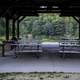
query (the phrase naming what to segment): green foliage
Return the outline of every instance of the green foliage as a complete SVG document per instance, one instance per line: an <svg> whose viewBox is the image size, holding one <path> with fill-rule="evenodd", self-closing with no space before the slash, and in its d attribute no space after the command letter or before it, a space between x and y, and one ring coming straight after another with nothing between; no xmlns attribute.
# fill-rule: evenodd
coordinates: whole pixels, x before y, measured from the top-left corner
<svg viewBox="0 0 80 80"><path fill-rule="evenodd" d="M76 21L71 17L66 17L68 18L64 17L59 17L59 15L57 14L52 14L48 13L50 14L39 14L39 17L26 17L24 21L22 23L24 27L23 29L23 33L21 34L23 34L27 33L25 34L32 33L34 37L37 36L43 36L41 35L50 36L57 36L60 37L58 36L63 37L64 36L65 38L65 34L68 35L74 36L74 37L78 36L78 26L77 28L78 25ZM21 31L22 33L22 28Z"/></svg>
<svg viewBox="0 0 80 80"><path fill-rule="evenodd" d="M78 29L78 23L71 17L59 17L59 15L57 14L50 14L52 13L45 14L47 13L42 14L40 13L38 17L26 17L20 24L20 33L21 35L25 35L28 36L26 35L32 33L35 38L36 36L41 39L42 39L42 36L49 38L50 41L50 37L52 39L61 39L59 38L70 36L70 38L74 37L72 38L78 38L78 32L79 34ZM5 24L6 23L4 18L1 18L0 21L0 36L4 36L5 34L5 27L6 29ZM10 37L12 32L11 28L11 24L9 28L10 32Z"/></svg>

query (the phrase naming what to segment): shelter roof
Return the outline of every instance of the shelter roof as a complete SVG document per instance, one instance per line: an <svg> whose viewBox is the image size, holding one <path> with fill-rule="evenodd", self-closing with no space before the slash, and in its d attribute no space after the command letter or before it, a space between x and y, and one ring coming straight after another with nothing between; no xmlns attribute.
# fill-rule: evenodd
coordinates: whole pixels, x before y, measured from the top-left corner
<svg viewBox="0 0 80 80"><path fill-rule="evenodd" d="M13 15L22 16L26 16L33 15L31 16L38 15L38 13L61 13L62 16L80 16L80 10L79 12L80 8L80 0L0 0L0 16L8 17L6 16L12 17Z"/></svg>

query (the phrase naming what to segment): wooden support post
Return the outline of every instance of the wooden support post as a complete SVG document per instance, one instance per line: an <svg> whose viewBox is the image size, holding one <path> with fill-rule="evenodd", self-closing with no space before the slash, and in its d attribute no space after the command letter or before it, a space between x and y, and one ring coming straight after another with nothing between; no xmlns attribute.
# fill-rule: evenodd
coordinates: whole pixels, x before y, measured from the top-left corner
<svg viewBox="0 0 80 80"><path fill-rule="evenodd" d="M12 40L15 36L16 38L16 31L15 33L16 30L15 23L19 18L21 16L14 15L13 17L13 21L12 25L13 23L12 28ZM19 35L18 31L19 33L19 21L17 24L17 38L19 37L18 34Z"/></svg>
<svg viewBox="0 0 80 80"><path fill-rule="evenodd" d="M13 19L12 28L12 38L15 37L15 19Z"/></svg>
<svg viewBox="0 0 80 80"><path fill-rule="evenodd" d="M19 29L19 21L17 21L17 38L19 39L20 38Z"/></svg>
<svg viewBox="0 0 80 80"><path fill-rule="evenodd" d="M80 39L80 16L79 18L79 41Z"/></svg>
<svg viewBox="0 0 80 80"><path fill-rule="evenodd" d="M19 26L20 22L27 16L23 16L22 18L17 20L17 37L19 40L20 36L20 30ZM20 17L20 16L19 15L19 17Z"/></svg>
<svg viewBox="0 0 80 80"><path fill-rule="evenodd" d="M7 16L6 21L6 40L9 40L9 18Z"/></svg>

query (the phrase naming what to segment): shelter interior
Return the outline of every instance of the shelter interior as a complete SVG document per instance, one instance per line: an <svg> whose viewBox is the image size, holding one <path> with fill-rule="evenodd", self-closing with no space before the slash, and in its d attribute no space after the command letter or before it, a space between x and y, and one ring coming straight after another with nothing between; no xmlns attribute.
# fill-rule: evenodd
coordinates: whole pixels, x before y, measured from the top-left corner
<svg viewBox="0 0 80 80"><path fill-rule="evenodd" d="M12 37L15 37L15 23L17 20L17 38L19 38L19 23L27 16L38 16L38 13L60 13L60 16L72 16L79 24L80 25L80 20L79 18L80 14L80 10L79 12L80 8L80 0L0 0L0 17L4 17L6 20L6 40L9 40L9 20L10 20L14 21L12 23ZM79 28L79 39L80 37L80 27ZM22 17L22 18L19 17L23 16Z"/></svg>
<svg viewBox="0 0 80 80"><path fill-rule="evenodd" d="M4 17L6 20L6 40L9 40L9 24L10 22L8 21L12 20L12 37L13 39L16 35L15 30L15 22L17 22L17 38L18 38L20 37L19 24L26 16L38 16L39 13L60 13L60 15L61 17L66 16L70 17L71 15L79 24L79 40L80 38L80 10L79 12L80 8L80 0L0 0L0 17ZM4 53L4 50L3 51Z"/></svg>

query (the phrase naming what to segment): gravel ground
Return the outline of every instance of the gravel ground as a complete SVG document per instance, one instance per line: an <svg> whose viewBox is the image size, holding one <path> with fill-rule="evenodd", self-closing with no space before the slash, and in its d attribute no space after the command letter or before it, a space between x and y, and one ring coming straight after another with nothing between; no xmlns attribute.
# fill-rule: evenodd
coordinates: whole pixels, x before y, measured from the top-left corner
<svg viewBox="0 0 80 80"><path fill-rule="evenodd" d="M31 73L0 73L0 80L80 80L80 73L67 73L59 72L61 73L51 72L31 72L33 73L29 72Z"/></svg>

